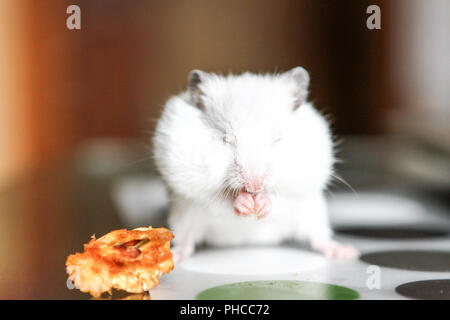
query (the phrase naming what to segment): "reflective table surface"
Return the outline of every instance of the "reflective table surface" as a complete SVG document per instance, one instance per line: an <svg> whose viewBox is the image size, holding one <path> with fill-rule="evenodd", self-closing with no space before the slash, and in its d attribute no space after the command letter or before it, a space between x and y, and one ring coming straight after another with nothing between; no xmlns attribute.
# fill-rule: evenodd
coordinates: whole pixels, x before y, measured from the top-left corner
<svg viewBox="0 0 450 320"><path fill-rule="evenodd" d="M52 167L44 169L34 175L7 187L0 192L0 299L91 299L89 295L70 288L65 270L65 261L68 255L82 250L82 245L88 241L93 234L99 236L118 228L132 228L142 225L165 225L165 206L159 207L147 216L136 208L137 214L127 219L117 199L118 183L130 177L150 177L156 175L145 150L139 145L107 141L90 143L82 148L74 156ZM448 181L446 175L436 172L436 164L429 172L419 167L427 164L407 162L410 167L404 167L401 161L402 157L409 157L408 153L396 147L395 142L389 144L370 141L349 139L346 144L347 150L341 157L349 160L340 168L341 175L358 191L369 190L405 193L431 204L430 208L439 207L440 214L448 214ZM155 298L194 298L194 293L183 296L170 294L176 277L188 271L177 270L155 290ZM353 194L346 186L342 185L330 190L330 199L345 190ZM127 298L146 299L150 297L141 295ZM367 248L376 249L376 243L368 243ZM152 193L154 197L160 190L157 185ZM138 200L131 200L131 205L138 204ZM391 287L392 297L398 298ZM350 270L345 266L342 274ZM433 156L434 164L440 162ZM200 289L208 289L205 283ZM400 146L405 147L405 143L401 142Z"/></svg>

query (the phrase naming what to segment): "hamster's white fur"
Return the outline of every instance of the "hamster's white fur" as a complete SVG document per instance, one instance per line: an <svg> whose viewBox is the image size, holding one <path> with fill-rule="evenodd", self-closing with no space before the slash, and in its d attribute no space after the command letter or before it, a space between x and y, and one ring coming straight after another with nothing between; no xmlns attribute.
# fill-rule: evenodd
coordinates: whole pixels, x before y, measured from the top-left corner
<svg viewBox="0 0 450 320"><path fill-rule="evenodd" d="M220 76L195 70L190 75L189 90L169 99L157 125L153 141L155 162L168 188L170 196L170 209L169 224L175 235L174 242L181 260L192 253L195 245L204 242L214 245L276 244L287 239L309 240L314 248L329 256L340 257L354 257L358 253L353 248L341 245L331 240L332 232L329 226L326 203L323 192L332 173L334 160L332 139L327 121L306 99L309 77L304 68L298 67L285 73L261 75L246 73L239 75ZM244 185L247 176L264 176L263 192L272 201L272 209L266 218L258 219L253 215L245 217L239 216L233 211L233 200Z"/></svg>

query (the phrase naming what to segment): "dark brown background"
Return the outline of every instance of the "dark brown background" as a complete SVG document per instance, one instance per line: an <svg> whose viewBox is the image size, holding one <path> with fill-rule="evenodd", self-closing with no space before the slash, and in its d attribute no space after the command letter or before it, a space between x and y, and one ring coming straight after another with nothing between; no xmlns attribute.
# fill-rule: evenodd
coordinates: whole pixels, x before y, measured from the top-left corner
<svg viewBox="0 0 450 320"><path fill-rule="evenodd" d="M14 5L16 33L18 44L14 55L20 54L20 69L14 68L14 75L21 78L20 91L23 95L19 106L22 117L19 123L21 134L20 143L26 169L47 165L71 154L80 143L94 137L113 137L147 139L166 98L184 89L187 74L193 67L221 73L246 71L267 72L284 70L299 65L305 66L310 72L312 80L311 98L321 110L332 116L336 134L380 133L387 130L385 119L390 109L395 108L387 81L389 52L387 45L391 31L391 6L389 1L257 1L121 1L117 0L73 1L59 0L55 1L17 1ZM79 4L82 15L82 30L70 31L65 28L66 7L71 4ZM382 9L382 30L367 30L366 25L366 6L376 3Z"/></svg>

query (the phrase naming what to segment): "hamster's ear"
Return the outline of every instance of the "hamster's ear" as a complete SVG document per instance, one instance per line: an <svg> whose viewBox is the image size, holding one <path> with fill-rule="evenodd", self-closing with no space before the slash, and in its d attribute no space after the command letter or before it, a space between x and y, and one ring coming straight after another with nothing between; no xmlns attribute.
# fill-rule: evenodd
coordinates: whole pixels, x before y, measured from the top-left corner
<svg viewBox="0 0 450 320"><path fill-rule="evenodd" d="M296 67L284 73L283 76L295 82L296 86L296 90L294 94L295 96L295 102L294 109L296 109L303 103L304 103L308 95L308 91L310 79L308 72L302 67Z"/></svg>
<svg viewBox="0 0 450 320"><path fill-rule="evenodd" d="M188 80L188 89L192 103L200 109L204 110L203 98L202 100L203 94L204 94L200 88L201 83L205 81L208 76L208 74L200 70L193 70L189 73Z"/></svg>

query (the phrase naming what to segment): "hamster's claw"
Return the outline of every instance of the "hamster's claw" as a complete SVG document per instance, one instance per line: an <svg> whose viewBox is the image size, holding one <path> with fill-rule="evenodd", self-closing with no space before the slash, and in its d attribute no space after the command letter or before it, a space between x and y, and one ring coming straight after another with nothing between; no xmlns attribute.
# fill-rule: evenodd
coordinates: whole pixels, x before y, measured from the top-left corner
<svg viewBox="0 0 450 320"><path fill-rule="evenodd" d="M360 252L351 245L344 245L331 240L328 241L314 242L312 244L313 249L317 250L329 258L340 259L355 259L360 256Z"/></svg>

